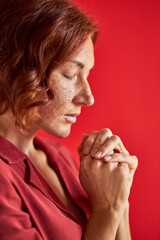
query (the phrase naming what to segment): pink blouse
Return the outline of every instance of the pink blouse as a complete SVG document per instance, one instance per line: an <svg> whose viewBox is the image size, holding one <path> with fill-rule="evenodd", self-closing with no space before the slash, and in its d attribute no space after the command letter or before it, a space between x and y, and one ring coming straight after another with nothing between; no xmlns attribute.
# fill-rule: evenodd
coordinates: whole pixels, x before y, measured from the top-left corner
<svg viewBox="0 0 160 240"><path fill-rule="evenodd" d="M78 223L73 215L63 204L57 197L55 193L44 179L38 172L28 157L14 145L6 139L0 136L0 239L3 240L43 240L81 240L85 226ZM45 152L51 165L55 170L62 180L68 192L73 200L81 210L84 216L84 222L86 222L89 215L89 202L86 194L80 184L78 176L78 164L70 152L61 144L47 139L43 139L39 137L35 137L34 142L37 146Z"/></svg>

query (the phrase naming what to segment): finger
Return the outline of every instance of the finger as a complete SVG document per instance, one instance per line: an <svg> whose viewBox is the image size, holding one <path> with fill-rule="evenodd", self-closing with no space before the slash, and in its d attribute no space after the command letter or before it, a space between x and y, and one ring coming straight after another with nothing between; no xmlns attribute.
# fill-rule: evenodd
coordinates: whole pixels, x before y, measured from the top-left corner
<svg viewBox="0 0 160 240"><path fill-rule="evenodd" d="M83 134L82 140L79 146L78 147L78 152L80 155L83 149L84 142L85 142L88 136L87 134Z"/></svg>
<svg viewBox="0 0 160 240"><path fill-rule="evenodd" d="M98 131L93 131L87 138L84 144L83 149L83 154L85 154L86 155L90 153L94 143L97 137L98 133Z"/></svg>
<svg viewBox="0 0 160 240"><path fill-rule="evenodd" d="M91 158L91 161L90 168L95 167L99 167L97 168L102 167L105 165L105 168L109 168L107 169L112 170L116 168L118 164L118 161L117 163L115 162L106 162L101 160L103 159L99 159Z"/></svg>
<svg viewBox="0 0 160 240"><path fill-rule="evenodd" d="M106 128L105 128L101 130L98 135L94 143L93 147L91 151L91 155L94 157L96 154L97 153L98 153L100 149L107 140L109 138L112 136L112 133L110 129ZM100 153L99 154L100 156Z"/></svg>
<svg viewBox="0 0 160 240"><path fill-rule="evenodd" d="M99 151L99 152L95 154L95 157L102 158L106 155L109 155L109 153L116 149L119 153L121 150L119 146L119 141L120 141L118 136L112 135L103 145Z"/></svg>
<svg viewBox="0 0 160 240"><path fill-rule="evenodd" d="M103 161L104 164L105 162L105 168L108 168L109 170L113 170L118 166L118 162L107 162ZM101 161L102 161L102 160L101 159Z"/></svg>
<svg viewBox="0 0 160 240"><path fill-rule="evenodd" d="M130 170L134 170L135 171L138 165L138 160L136 156L133 156L122 153L114 153L113 155L107 156L106 156L103 158L105 162L111 162L126 163L128 164Z"/></svg>
<svg viewBox="0 0 160 240"><path fill-rule="evenodd" d="M111 155L115 153L113 150L107 155Z"/></svg>
<svg viewBox="0 0 160 240"><path fill-rule="evenodd" d="M101 167L104 165L104 161L103 161L100 159L94 159L92 158L91 168L96 167L100 168Z"/></svg>
<svg viewBox="0 0 160 240"><path fill-rule="evenodd" d="M128 151L127 151L123 145L122 141L121 140L118 136L114 135L112 135L101 148L97 154L95 154L95 157L98 158L102 158L106 155L109 155L110 152L114 150L114 152L119 152L117 153L123 152L124 152L124 153L129 155Z"/></svg>
<svg viewBox="0 0 160 240"><path fill-rule="evenodd" d="M121 139L119 137L119 146L121 150L121 152L122 152L129 155L129 153L127 149L125 148L123 143Z"/></svg>
<svg viewBox="0 0 160 240"><path fill-rule="evenodd" d="M110 151L108 155L104 155L106 156L109 156L115 153L112 149L111 153ZM97 157L93 157L96 159L102 159L98 157Z"/></svg>
<svg viewBox="0 0 160 240"><path fill-rule="evenodd" d="M120 170L122 175L123 175L124 178L126 176L128 180L128 173L130 173L130 171L129 167L127 163L119 163L117 167L117 170Z"/></svg>

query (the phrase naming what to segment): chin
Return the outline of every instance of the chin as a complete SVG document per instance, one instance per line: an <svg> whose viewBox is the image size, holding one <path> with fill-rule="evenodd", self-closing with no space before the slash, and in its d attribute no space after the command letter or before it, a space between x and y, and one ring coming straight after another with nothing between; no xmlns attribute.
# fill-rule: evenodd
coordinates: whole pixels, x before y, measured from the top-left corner
<svg viewBox="0 0 160 240"><path fill-rule="evenodd" d="M58 138L64 138L68 137L71 131L71 127L66 127L68 128L61 128L54 130L56 129L42 129L42 130L51 135Z"/></svg>
<svg viewBox="0 0 160 240"><path fill-rule="evenodd" d="M52 135L58 138L65 138L69 136L70 132L66 133L68 132L64 132L62 133L57 134L55 135L56 134Z"/></svg>

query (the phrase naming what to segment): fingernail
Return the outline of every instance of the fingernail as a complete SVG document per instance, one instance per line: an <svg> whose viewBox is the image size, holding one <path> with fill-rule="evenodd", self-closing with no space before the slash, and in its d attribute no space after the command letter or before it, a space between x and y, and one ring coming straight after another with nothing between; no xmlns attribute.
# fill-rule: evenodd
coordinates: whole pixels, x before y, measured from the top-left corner
<svg viewBox="0 0 160 240"><path fill-rule="evenodd" d="M95 156L97 157L101 157L103 153L100 151L96 153Z"/></svg>
<svg viewBox="0 0 160 240"><path fill-rule="evenodd" d="M107 160L111 160L112 158L113 157L109 155L104 157L106 161Z"/></svg>
<svg viewBox="0 0 160 240"><path fill-rule="evenodd" d="M84 154L88 154L90 152L90 148L87 146L86 148L85 146L84 153Z"/></svg>

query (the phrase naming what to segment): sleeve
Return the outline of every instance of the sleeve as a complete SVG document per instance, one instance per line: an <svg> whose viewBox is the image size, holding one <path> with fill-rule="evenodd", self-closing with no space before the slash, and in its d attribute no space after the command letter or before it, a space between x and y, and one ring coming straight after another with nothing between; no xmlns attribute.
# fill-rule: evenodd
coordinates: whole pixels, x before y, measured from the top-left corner
<svg viewBox="0 0 160 240"><path fill-rule="evenodd" d="M0 239L2 240L6 240L10 239L15 240L41 240L43 239L37 230L33 226L28 213L22 210L22 201L18 194L17 193L15 188L11 181L5 176L1 174L0 175Z"/></svg>

